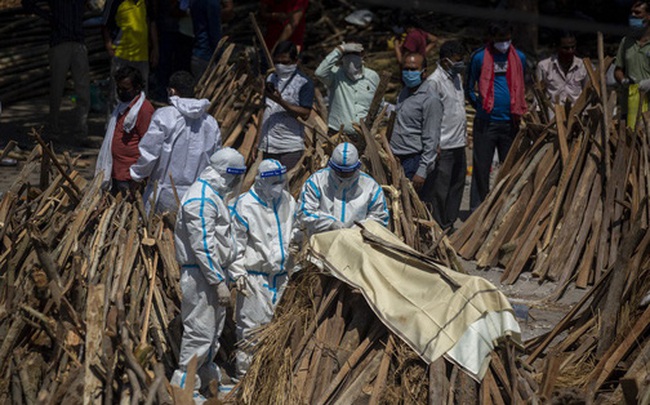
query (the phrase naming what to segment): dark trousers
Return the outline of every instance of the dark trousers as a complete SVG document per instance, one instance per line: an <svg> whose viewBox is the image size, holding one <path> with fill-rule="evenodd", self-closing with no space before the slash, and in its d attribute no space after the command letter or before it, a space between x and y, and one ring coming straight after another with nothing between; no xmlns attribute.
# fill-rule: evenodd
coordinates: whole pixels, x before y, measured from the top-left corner
<svg viewBox="0 0 650 405"><path fill-rule="evenodd" d="M419 166L421 154L410 154L408 155L394 155L400 162L404 171L406 177L411 180L416 173ZM417 192L421 200L426 203L431 203L431 193L426 192L432 188L432 186L433 175L431 174L426 177L423 187Z"/></svg>
<svg viewBox="0 0 650 405"><path fill-rule="evenodd" d="M404 171L406 177L407 177L410 181L415 174L418 168L420 159L420 154L411 154L407 155L394 155L400 162Z"/></svg>
<svg viewBox="0 0 650 405"><path fill-rule="evenodd" d="M437 223L444 229L451 228L458 217L464 189L466 170L466 162L465 147L459 147L459 148L440 150L434 171L430 177L432 178L431 185L425 192L425 196L422 200L430 201L432 214Z"/></svg>
<svg viewBox="0 0 650 405"><path fill-rule="evenodd" d="M514 125L512 121L491 121L475 118L473 133L473 164L472 179L470 197L470 210L473 211L484 201L489 191L490 171L495 149L497 150L499 161L503 163L512 144L518 128Z"/></svg>
<svg viewBox="0 0 650 405"><path fill-rule="evenodd" d="M265 159L274 159L278 161L288 169L286 170L291 170L300 160L304 152L305 151L297 151L295 152L291 152L279 154L268 153L264 152L262 157Z"/></svg>

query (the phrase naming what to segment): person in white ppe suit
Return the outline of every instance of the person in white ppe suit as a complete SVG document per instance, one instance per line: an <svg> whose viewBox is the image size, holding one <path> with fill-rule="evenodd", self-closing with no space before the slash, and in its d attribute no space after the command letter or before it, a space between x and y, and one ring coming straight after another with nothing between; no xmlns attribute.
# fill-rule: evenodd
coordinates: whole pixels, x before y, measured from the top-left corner
<svg viewBox="0 0 650 405"><path fill-rule="evenodd" d="M352 227L356 221L374 220L388 227L389 215L385 198L380 185L370 176L360 170L361 164L356 147L350 143L346 142L338 145L333 152L327 167L316 172L304 184L301 192L297 217L300 223L300 228L310 235L326 231Z"/></svg>
<svg viewBox="0 0 650 405"><path fill-rule="evenodd" d="M223 148L210 157L210 165L203 171L198 179L188 190L182 200L178 213L175 229L176 256L181 268L180 284L182 292L181 313L183 330L178 369L174 371L171 381L173 385L184 387L187 376L187 367L193 356L197 356L198 360L197 378L195 386L195 398L200 398L199 390L205 390L212 379L221 380L221 374L213 360L219 349L219 338L223 330L226 314L226 306L230 305L230 294L226 280L226 269L236 257L236 242L231 231L231 218L227 203L238 195L246 169L243 156L233 148Z"/></svg>
<svg viewBox="0 0 650 405"><path fill-rule="evenodd" d="M286 167L273 158L261 161L254 185L248 192L240 196L232 210L234 228L238 245L237 258L228 269L230 274L240 292L237 297L236 312L236 335L240 343L249 343L249 335L252 330L271 321L275 307L283 292L288 280L288 273L293 267L293 261L289 251L289 245L292 239L296 202L287 189ZM240 349L236 354L237 377L241 378L249 368L251 356L248 352Z"/></svg>
<svg viewBox="0 0 650 405"><path fill-rule="evenodd" d="M176 212L178 205L172 187L172 179L180 200L202 171L208 166L211 155L221 147L221 138L220 129L216 120L206 112L211 103L208 99L194 99L194 79L190 73L181 71L173 74L170 78L168 91L170 106L158 109L153 116L149 128L139 144L140 158L130 169L131 178L136 181L148 180L143 196L147 212L151 209L151 200L156 188L156 198L154 208L156 212Z"/></svg>

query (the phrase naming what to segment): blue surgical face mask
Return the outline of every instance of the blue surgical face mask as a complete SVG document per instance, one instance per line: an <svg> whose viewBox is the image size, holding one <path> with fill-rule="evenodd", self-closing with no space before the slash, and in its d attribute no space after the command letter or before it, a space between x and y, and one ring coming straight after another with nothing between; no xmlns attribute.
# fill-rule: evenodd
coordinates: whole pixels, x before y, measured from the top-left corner
<svg viewBox="0 0 650 405"><path fill-rule="evenodd" d="M422 82L422 72L420 71L402 70L402 79L405 85L409 88L413 88L419 86Z"/></svg>
<svg viewBox="0 0 650 405"><path fill-rule="evenodd" d="M636 17L629 17L629 26L632 28L644 28L644 19Z"/></svg>

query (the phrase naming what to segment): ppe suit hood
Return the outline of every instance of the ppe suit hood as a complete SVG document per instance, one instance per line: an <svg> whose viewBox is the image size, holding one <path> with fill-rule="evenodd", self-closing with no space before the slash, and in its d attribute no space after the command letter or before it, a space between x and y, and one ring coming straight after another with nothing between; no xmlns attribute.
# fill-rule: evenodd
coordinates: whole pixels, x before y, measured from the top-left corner
<svg viewBox="0 0 650 405"><path fill-rule="evenodd" d="M361 165L359 158L358 151L354 145L347 142L345 142L338 145L334 150L328 164L334 171L345 173L353 172L359 169Z"/></svg>
<svg viewBox="0 0 650 405"><path fill-rule="evenodd" d="M197 119L201 117L207 110L210 105L209 100L205 99L183 98L177 96L173 96L168 99L172 105L177 108L182 115L192 119Z"/></svg>
<svg viewBox="0 0 650 405"><path fill-rule="evenodd" d="M286 175L287 169L279 161L272 159L265 159L260 164L253 188L256 194L266 203L270 203L278 199L286 188Z"/></svg>
<svg viewBox="0 0 650 405"><path fill-rule="evenodd" d="M210 159L210 165L202 172L200 177L204 180L208 181L210 184L225 202L238 195L243 181L246 168L243 156L239 152L232 148L223 148L213 154Z"/></svg>

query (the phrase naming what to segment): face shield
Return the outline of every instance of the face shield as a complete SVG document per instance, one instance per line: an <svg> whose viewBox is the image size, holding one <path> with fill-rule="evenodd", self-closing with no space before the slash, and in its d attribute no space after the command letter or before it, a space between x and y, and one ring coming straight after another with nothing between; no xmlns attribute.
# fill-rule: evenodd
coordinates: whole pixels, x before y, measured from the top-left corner
<svg viewBox="0 0 650 405"><path fill-rule="evenodd" d="M226 192L224 197L225 201L229 201L233 198L237 197L241 193L241 189L244 179L244 175L246 171L246 167L226 167L226 172L223 176L225 183Z"/></svg>
<svg viewBox="0 0 650 405"><path fill-rule="evenodd" d="M332 154L328 164L331 170L331 179L337 186L346 188L352 185L358 178L360 174L359 171L361 164L356 147L350 143L345 142L337 146Z"/></svg>
<svg viewBox="0 0 650 405"><path fill-rule="evenodd" d="M230 148L223 148L212 155L210 159L210 164L220 176L220 181L218 186L218 190L222 197L226 202L239 195L244 178L246 168L243 156L237 150Z"/></svg>
<svg viewBox="0 0 650 405"><path fill-rule="evenodd" d="M276 160L272 159L266 159L260 163L258 174L254 186L254 190L263 201L275 201L281 197L287 186L287 179L286 175L287 171L286 167Z"/></svg>

